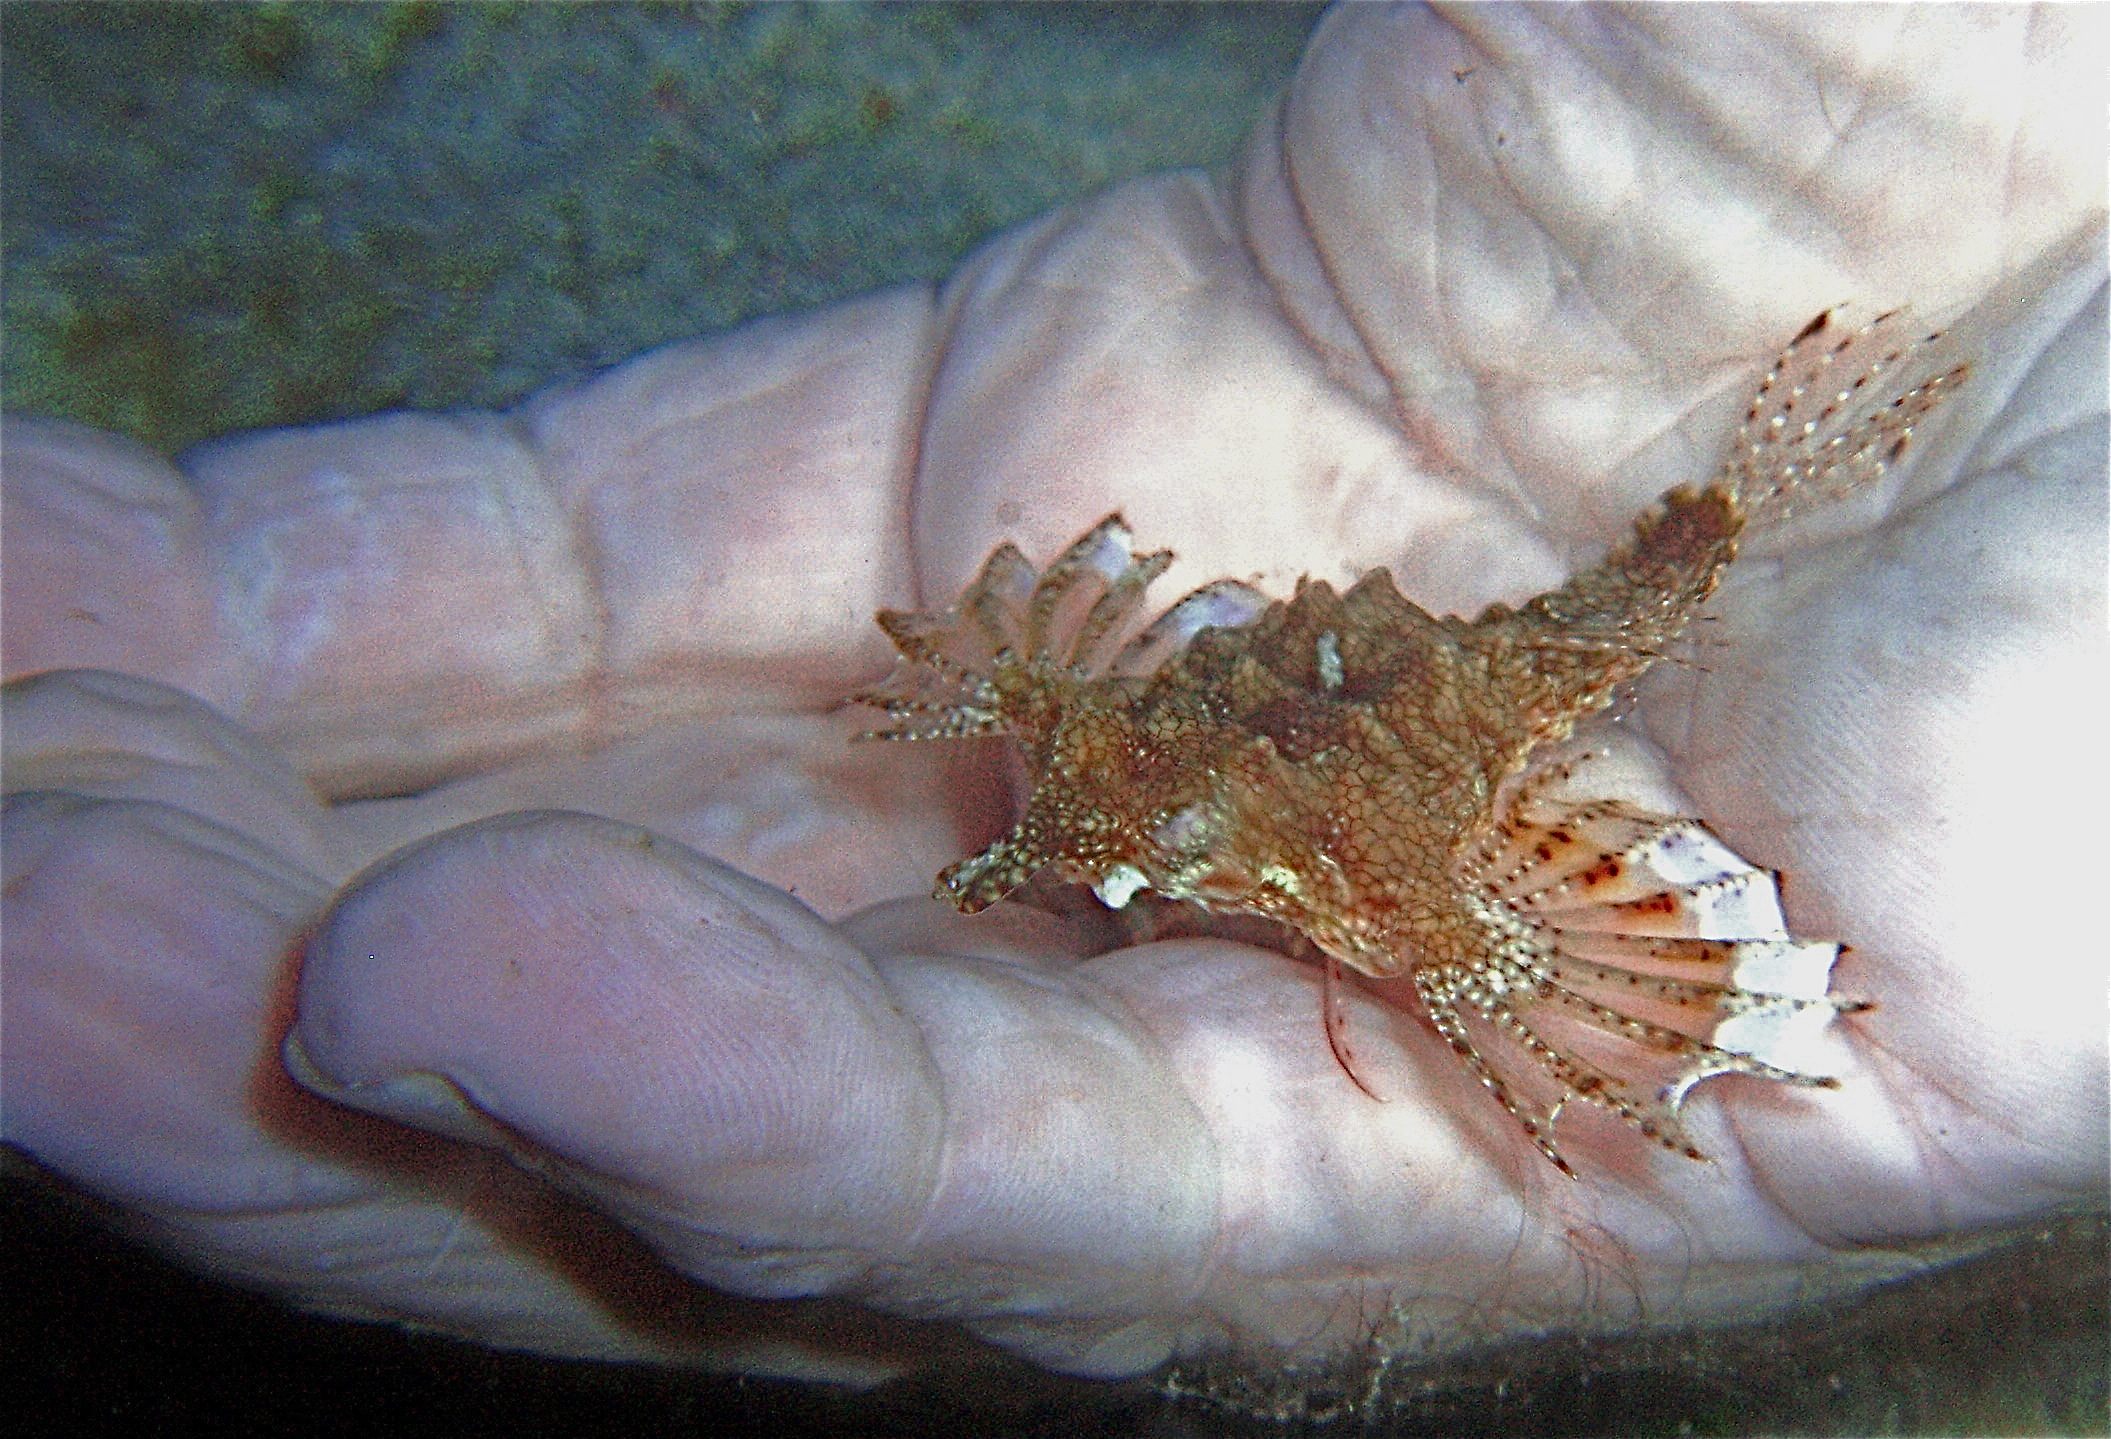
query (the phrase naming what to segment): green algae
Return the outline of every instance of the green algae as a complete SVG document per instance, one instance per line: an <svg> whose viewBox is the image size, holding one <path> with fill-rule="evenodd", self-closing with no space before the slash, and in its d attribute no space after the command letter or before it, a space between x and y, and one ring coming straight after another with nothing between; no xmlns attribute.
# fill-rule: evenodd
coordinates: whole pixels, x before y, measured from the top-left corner
<svg viewBox="0 0 2111 1439"><path fill-rule="evenodd" d="M453 6L417 4L44 5L0 11L8 83L0 98L8 165L0 173L4 405L117 429L169 452L231 430L357 415L391 407L504 406L534 389L676 339L900 281L939 278L990 233L1118 179L1174 164L1225 162L1288 73L1315 13L1308 7L698 6Z"/></svg>

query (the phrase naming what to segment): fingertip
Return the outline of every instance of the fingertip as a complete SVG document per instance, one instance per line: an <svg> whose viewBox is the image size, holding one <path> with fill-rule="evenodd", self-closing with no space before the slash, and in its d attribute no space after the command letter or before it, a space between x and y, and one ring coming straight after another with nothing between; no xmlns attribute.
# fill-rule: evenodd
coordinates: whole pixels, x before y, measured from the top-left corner
<svg viewBox="0 0 2111 1439"><path fill-rule="evenodd" d="M0 649L9 678L52 668L93 667L120 669L177 682L206 683L198 667L214 630L198 501L168 460L121 436L62 421L8 417L0 420L0 455L8 504L0 512L6 554L4 623L0 623Z"/></svg>

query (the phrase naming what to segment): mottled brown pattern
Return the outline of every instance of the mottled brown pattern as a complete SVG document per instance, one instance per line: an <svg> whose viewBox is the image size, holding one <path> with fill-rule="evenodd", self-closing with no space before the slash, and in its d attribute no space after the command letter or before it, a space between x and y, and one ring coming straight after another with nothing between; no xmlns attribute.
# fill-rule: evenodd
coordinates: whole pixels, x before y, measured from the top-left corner
<svg viewBox="0 0 2111 1439"><path fill-rule="evenodd" d="M1674 1116L1690 1085L1711 1074L1737 1071L1811 1085L1831 1082L1762 1058L1801 1014L1821 1022L1846 1005L1825 993L1834 946L1798 943L1782 930L1771 876L1741 861L1695 823L1575 791L1582 762L1546 763L1546 752L1680 640L1730 564L1745 526L1868 483L1899 455L1913 426L1964 377L1962 366L1903 385L1916 350L1895 315L1843 336L1820 315L1766 373L1725 462L1707 487L1667 494L1616 553L1518 609L1495 605L1473 620L1433 617L1402 596L1381 568L1342 593L1308 581L1283 603L1226 580L1197 591L1131 639L1145 589L1171 555L1133 556L1121 517L1109 515L1042 573L1006 544L949 612L878 616L904 660L887 683L861 697L899 721L874 737L916 739L1004 732L1021 748L1033 786L1013 832L941 874L938 891L966 912L980 911L1043 870L1092 887L1117 909L1139 891L1281 922L1335 961L1375 978L1408 978L1430 1023L1555 1165L1554 1120L1571 1097L1606 1105L1665 1146L1699 1158ZM1329 1001L1326 1034L1349 1066ZM1761 1037L1728 1038L1738 1016Z"/></svg>

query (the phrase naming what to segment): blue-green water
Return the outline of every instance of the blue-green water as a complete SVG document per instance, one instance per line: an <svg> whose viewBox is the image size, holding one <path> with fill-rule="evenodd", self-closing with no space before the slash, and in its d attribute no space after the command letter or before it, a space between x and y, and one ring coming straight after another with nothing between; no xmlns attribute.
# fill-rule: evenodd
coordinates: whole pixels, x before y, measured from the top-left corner
<svg viewBox="0 0 2111 1439"><path fill-rule="evenodd" d="M503 406L539 386L759 314L806 307L896 281L937 279L988 234L1115 181L1174 165L1224 165L1290 72L1318 11L1312 6L139 5L1 6L6 349L5 402L122 429L167 450L226 430L408 407Z"/></svg>

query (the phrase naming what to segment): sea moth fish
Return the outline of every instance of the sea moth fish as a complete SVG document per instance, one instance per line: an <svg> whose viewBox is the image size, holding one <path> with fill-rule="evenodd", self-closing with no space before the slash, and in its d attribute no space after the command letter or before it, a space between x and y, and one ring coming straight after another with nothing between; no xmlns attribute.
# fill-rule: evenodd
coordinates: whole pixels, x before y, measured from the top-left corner
<svg viewBox="0 0 2111 1439"><path fill-rule="evenodd" d="M1707 484L1670 490L1605 559L1517 608L1496 603L1472 620L1427 614L1376 568L1344 592L1304 579L1286 602L1229 579L1202 586L1145 624L1144 595L1172 553L1139 554L1119 513L1103 518L1042 571L1008 543L994 551L956 604L942 612L881 611L876 619L901 654L893 674L856 698L895 720L866 738L920 740L1003 734L1019 748L1030 785L1014 829L939 875L937 894L976 913L1045 871L1119 909L1145 891L1221 914L1262 916L1301 937L1326 970L1322 1023L1347 1077L1367 1090L1343 1044L1334 992L1338 966L1406 985L1409 1001L1550 1162L1573 1175L1553 1133L1564 1106L1579 1099L1611 1110L1662 1146L1700 1160L1677 1115L1695 1083L1726 1072L1815 1087L1837 1083L1794 1064L1811 1033L1862 1003L1829 992L1839 944L1793 938L1783 920L1777 875L1742 859L1697 820L1590 793L1590 754L1564 753L1575 727L1680 644L1737 554L1741 532L1873 484L1900 458L1915 428L1968 374L1923 363L1935 341L1896 311L1849 330L1829 310L1811 322L1767 369L1721 464Z"/></svg>

